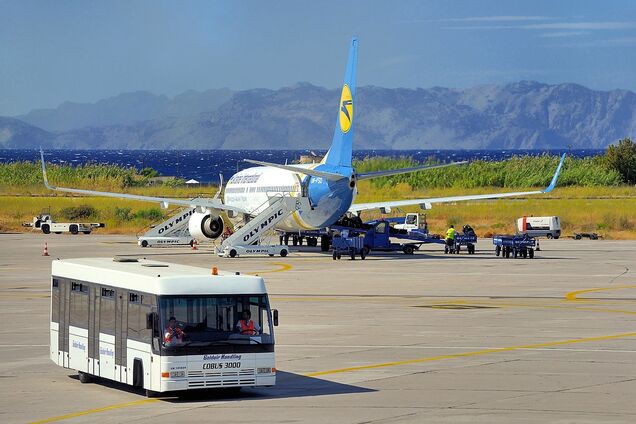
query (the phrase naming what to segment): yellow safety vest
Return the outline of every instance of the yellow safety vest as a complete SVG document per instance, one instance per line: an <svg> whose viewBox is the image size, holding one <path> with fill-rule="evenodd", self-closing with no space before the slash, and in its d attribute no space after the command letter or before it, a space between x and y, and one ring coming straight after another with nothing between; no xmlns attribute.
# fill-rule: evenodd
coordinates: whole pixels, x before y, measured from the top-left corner
<svg viewBox="0 0 636 424"><path fill-rule="evenodd" d="M446 238L455 240L454 239L456 235L456 230L453 228L449 228L447 231Z"/></svg>

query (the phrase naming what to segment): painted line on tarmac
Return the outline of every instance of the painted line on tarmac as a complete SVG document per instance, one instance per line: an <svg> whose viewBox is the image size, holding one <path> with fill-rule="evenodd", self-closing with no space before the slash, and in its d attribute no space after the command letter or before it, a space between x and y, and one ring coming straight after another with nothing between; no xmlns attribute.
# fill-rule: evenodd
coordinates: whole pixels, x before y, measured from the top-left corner
<svg viewBox="0 0 636 424"><path fill-rule="evenodd" d="M41 424L54 422L61 421L78 417L101 412L135 406L151 403L158 402L162 400L168 398L154 398L152 399L144 399L136 401L119 404L112 405L100 408L98 408L62 415L41 420L32 422L29 424Z"/></svg>
<svg viewBox="0 0 636 424"><path fill-rule="evenodd" d="M636 333L623 333L613 335L601 336L542 343L514 346L508 347L483 349L475 351L406 360L335 369L304 374L304 376L313 377L351 372L370 369L384 368L395 366L429 362L491 354L505 352L521 350L534 350L556 346L579 343L636 337ZM154 398L152 399L145 399L72 413L49 418L33 422L30 424L41 424L55 422L101 412L112 410L119 409L157 402L172 398Z"/></svg>
<svg viewBox="0 0 636 424"><path fill-rule="evenodd" d="M407 346L385 345L283 345L277 344L278 347L293 348L307 348L314 349L318 348L331 349L344 348L348 349L353 348L367 349L371 348L388 349L410 349L431 350L464 349L477 349L481 350L492 349L498 349L491 346ZM575 352L588 352L611 353L636 353L636 350L614 349L584 349L562 348L554 348L549 347L545 348L527 348L523 350L532 351L552 351Z"/></svg>
<svg viewBox="0 0 636 424"><path fill-rule="evenodd" d="M569 301L590 301L587 299L578 299L578 295L587 293L604 291L617 290L633 288L636 288L636 285L626 285L622 286L616 286L596 288L580 290L570 292L565 295L565 299Z"/></svg>
<svg viewBox="0 0 636 424"><path fill-rule="evenodd" d="M273 263L273 264L278 266L278 268L277 269L261 271L257 271L246 273L248 275L257 275L269 273L283 272L291 270L294 267L290 264L282 263Z"/></svg>
<svg viewBox="0 0 636 424"><path fill-rule="evenodd" d="M396 361L343 368L342 368L303 374L308 377L313 377L351 372L365 370L383 368L404 365L430 362L491 354L505 352L542 348L588 342L609 340L636 337L636 332L632 333L625 333L610 335L558 341L506 347L498 348L484 349L475 351L427 357L401 361Z"/></svg>

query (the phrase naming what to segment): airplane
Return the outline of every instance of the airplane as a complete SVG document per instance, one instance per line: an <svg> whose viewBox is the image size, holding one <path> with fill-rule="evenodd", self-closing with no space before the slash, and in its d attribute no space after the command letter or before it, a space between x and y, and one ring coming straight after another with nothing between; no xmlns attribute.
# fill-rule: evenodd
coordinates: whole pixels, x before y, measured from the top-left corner
<svg viewBox="0 0 636 424"><path fill-rule="evenodd" d="M301 231L327 228L347 214L359 215L363 211L377 209L389 212L391 208L418 205L423 209L430 209L432 204L473 200L491 199L549 193L555 187L565 159L565 153L561 158L549 186L543 190L484 194L362 203L354 203L358 182L363 180L444 167L461 165L467 162L459 162L437 165L428 165L358 174L352 165L352 144L355 125L354 121L358 40L352 38L338 109L335 128L331 146L322 160L318 163L297 165L281 164L246 159L244 161L258 166L245 169L233 175L227 183L222 201L218 195L211 199L181 199L147 196L50 186L47 178L43 152L41 151L42 170L45 186L52 190L96 196L111 197L160 203L166 209L170 204L187 206L195 209L189 220L189 231L196 240L216 239L221 236L227 224L220 215L224 212L230 219L242 214L246 221L257 216L268 208L271 203L283 197L296 198L296 208L276 224L275 228L284 231Z"/></svg>

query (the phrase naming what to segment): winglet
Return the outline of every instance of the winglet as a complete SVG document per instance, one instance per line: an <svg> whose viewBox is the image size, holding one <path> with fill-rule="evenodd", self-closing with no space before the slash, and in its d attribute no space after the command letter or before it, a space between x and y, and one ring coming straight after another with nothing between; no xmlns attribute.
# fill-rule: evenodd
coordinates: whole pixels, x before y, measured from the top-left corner
<svg viewBox="0 0 636 424"><path fill-rule="evenodd" d="M41 165L43 174L43 178L45 187L49 189L53 190L56 188L49 185L46 170L44 158L44 154L42 148L40 148L41 160Z"/></svg>
<svg viewBox="0 0 636 424"><path fill-rule="evenodd" d="M543 193L548 193L552 191L555 187L562 168L564 161L566 157L566 153L564 153L561 158L557 168L549 186L545 189L544 188Z"/></svg>

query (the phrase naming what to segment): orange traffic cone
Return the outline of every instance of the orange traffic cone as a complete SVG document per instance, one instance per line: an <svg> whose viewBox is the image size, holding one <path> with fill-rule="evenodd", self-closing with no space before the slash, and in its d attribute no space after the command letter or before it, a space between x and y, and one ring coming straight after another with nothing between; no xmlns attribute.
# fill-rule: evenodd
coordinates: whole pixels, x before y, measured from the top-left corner
<svg viewBox="0 0 636 424"><path fill-rule="evenodd" d="M49 256L48 247L47 243L45 242L44 250L43 251L42 256Z"/></svg>
<svg viewBox="0 0 636 424"><path fill-rule="evenodd" d="M194 239L192 243L191 251L192 250L198 250L197 243L196 239Z"/></svg>

